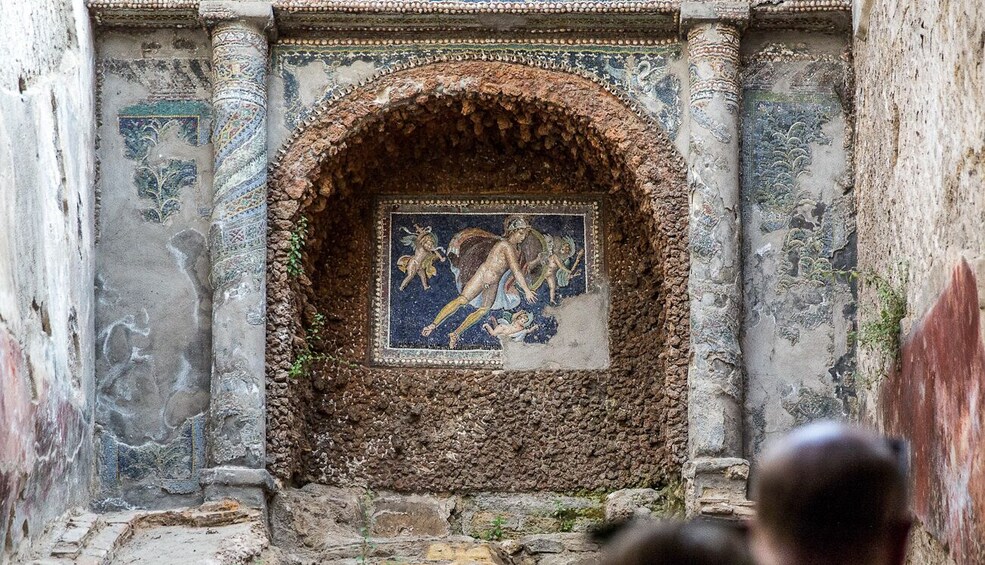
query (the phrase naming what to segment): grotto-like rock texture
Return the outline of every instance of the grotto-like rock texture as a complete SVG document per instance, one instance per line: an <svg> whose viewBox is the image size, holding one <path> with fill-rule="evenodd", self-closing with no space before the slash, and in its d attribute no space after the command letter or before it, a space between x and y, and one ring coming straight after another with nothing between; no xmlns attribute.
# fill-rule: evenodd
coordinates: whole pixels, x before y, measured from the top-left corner
<svg viewBox="0 0 985 565"><path fill-rule="evenodd" d="M268 320L269 454L272 471L284 478L343 485L361 483L399 490L550 490L610 489L637 483L663 483L678 472L686 441L686 206L681 168L671 169L672 150L653 141L661 135L617 99L581 77L510 65L471 62L445 63L387 77L332 106L333 115L300 135L272 185ZM428 195L603 195L608 294L611 368L597 371L518 371L378 368L367 363L373 249L372 214L375 194ZM299 217L309 218L303 276L292 277L285 266ZM306 346L322 359L294 379L287 374ZM317 312L325 321L316 340L309 331Z"/></svg>

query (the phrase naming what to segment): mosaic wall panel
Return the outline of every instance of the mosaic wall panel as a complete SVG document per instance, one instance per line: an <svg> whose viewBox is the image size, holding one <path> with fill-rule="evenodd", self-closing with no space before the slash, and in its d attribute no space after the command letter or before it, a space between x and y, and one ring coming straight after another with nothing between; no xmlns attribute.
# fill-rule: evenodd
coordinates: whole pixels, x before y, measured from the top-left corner
<svg viewBox="0 0 985 565"><path fill-rule="evenodd" d="M747 374L747 445L754 456L771 436L815 420L841 417L850 412L854 396L854 357L848 338L854 323L854 299L850 273L855 265L854 213L847 163L845 111L839 94L844 87L844 64L839 55L844 46L818 37L815 42L784 44L765 42L753 55L747 55L743 88L742 168L745 314L742 344Z"/></svg>
<svg viewBox="0 0 985 565"><path fill-rule="evenodd" d="M205 414L186 420L178 429L178 434L174 441L163 445L151 442L136 446L125 444L108 434L99 434L100 465L99 470L101 486L104 492L111 492L121 480L137 483L148 482L171 494L188 495L199 491L199 473L206 465ZM103 500L100 505L104 508L126 508L127 504L120 500Z"/></svg>
<svg viewBox="0 0 985 565"><path fill-rule="evenodd" d="M160 139L172 131L173 135L196 147L209 143L209 132L206 126L210 113L210 105L203 101L164 100L142 103L124 108L119 113L119 132L124 137L125 157L138 163L133 174L138 196L147 206L139 211L144 220L163 224L181 208L181 190L193 187L197 183L198 173L195 161L186 159L162 158L152 153L158 145Z"/></svg>
<svg viewBox="0 0 985 565"><path fill-rule="evenodd" d="M374 311L375 335L374 361L381 364L495 366L501 362L501 340L545 344L558 330L551 310L567 298L597 290L602 256L599 229L599 203L536 199L511 200L421 199L383 199L378 203L376 223L378 254Z"/></svg>
<svg viewBox="0 0 985 565"><path fill-rule="evenodd" d="M211 106L211 48L205 31L162 29L137 32L105 31L97 45L99 118L97 157L99 164L95 289L96 307L96 441L99 464L96 503L100 508L151 507L172 500L167 504L195 504L200 500L199 473L205 462L204 439L205 415L209 403L211 364L211 287L208 280L209 252L207 237L212 200L212 146L209 138L214 115Z"/></svg>
<svg viewBox="0 0 985 565"><path fill-rule="evenodd" d="M560 45L529 43L477 43L358 45L324 45L280 44L273 48L273 76L276 90L271 94L271 115L282 114L280 123L272 131L272 141L276 144L299 124L318 103L330 98L342 89L369 78L375 74L417 61L452 56L498 59L513 58L535 65L566 65L578 70L591 73L627 94L663 126L671 140L676 140L682 126L682 88L686 88L686 66L682 59L682 48L676 44L648 45ZM276 108L278 97L283 107Z"/></svg>

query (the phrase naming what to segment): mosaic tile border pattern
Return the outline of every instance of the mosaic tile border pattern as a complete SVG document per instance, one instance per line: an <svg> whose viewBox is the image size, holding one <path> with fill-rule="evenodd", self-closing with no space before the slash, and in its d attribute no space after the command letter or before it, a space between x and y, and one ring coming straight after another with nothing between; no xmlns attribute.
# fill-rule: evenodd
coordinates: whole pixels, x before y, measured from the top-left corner
<svg viewBox="0 0 985 565"><path fill-rule="evenodd" d="M342 71L355 65L373 66L373 75L364 78L361 83L377 79L381 76L409 68L423 66L439 60L481 60L515 62L543 68L558 67L597 78L615 91L627 96L644 112L660 124L671 140L676 139L683 123L682 78L674 67L682 58L681 44L632 45L604 44L556 45L532 42L489 42L477 41L439 44L426 42L383 44L352 44L328 45L281 43L273 47L273 73L283 79L285 112L284 125L288 131L293 131L306 122L317 109L358 84L346 78ZM326 87L321 98L307 105L301 101L298 69L318 62L326 68Z"/></svg>
<svg viewBox="0 0 985 565"><path fill-rule="evenodd" d="M390 230L391 214L395 212L524 214L566 214L583 215L585 223L584 273L587 293L597 288L600 282L603 262L601 203L599 198L576 198L534 197L516 198L496 197L483 199L459 197L433 198L415 198L383 197L378 202L374 224L376 256L371 319L373 342L371 362L377 365L390 366L471 367L498 367L502 365L501 351L484 349L459 350L441 349L401 349L390 347L389 340L390 316L390 273L391 263Z"/></svg>

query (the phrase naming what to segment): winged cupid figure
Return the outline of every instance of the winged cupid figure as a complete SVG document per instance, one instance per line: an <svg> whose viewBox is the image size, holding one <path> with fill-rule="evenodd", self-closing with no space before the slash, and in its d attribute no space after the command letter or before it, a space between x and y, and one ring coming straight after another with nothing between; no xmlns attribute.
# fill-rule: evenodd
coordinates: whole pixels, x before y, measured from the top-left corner
<svg viewBox="0 0 985 565"><path fill-rule="evenodd" d="M437 237L433 234L430 226L425 228L415 224L413 233L405 227L401 228L407 235L400 240L405 246L410 247L414 250L413 255L405 255L400 257L397 264L399 269L406 274L399 288L402 292L415 277L419 278L424 290L431 289L427 281L438 273L434 265L435 258L444 263L446 259L441 252L445 250L438 245Z"/></svg>
<svg viewBox="0 0 985 565"><path fill-rule="evenodd" d="M461 335L485 316L490 310L513 309L521 303L521 295L529 303L534 303L537 299L526 278L532 264L543 250L542 235L533 230L527 216L512 215L505 218L503 237L498 236L478 228L468 228L455 234L450 241L447 253L460 295L447 303L438 313L431 324L424 327L421 332L422 336L428 336L450 316L464 306L469 305L475 308L449 336L449 348L454 349Z"/></svg>

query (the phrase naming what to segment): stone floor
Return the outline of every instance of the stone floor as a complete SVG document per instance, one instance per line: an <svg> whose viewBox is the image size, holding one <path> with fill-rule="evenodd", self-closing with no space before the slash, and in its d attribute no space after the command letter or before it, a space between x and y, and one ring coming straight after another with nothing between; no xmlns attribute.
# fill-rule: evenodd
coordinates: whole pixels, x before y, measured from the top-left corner
<svg viewBox="0 0 985 565"><path fill-rule="evenodd" d="M79 513L54 528L39 547L35 564L218 564L285 565L325 563L341 564L407 564L588 565L597 562L600 548L587 533L594 525L606 521L674 512L676 508L668 493L647 489L624 490L607 495L570 496L550 493L524 494L481 493L464 496L408 495L310 484L300 489L284 489L269 504L269 523L265 525L261 511L242 507L234 501L211 502L196 508L167 511L137 511L105 514Z"/></svg>
<svg viewBox="0 0 985 565"><path fill-rule="evenodd" d="M151 512L137 511L101 514L79 513L52 528L37 549L38 558L30 562L37 565L104 565L130 563L151 564L223 564L254 563L270 542L259 510L243 508L233 501L221 501L190 509Z"/></svg>

